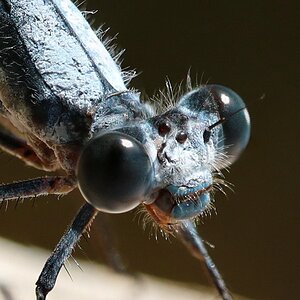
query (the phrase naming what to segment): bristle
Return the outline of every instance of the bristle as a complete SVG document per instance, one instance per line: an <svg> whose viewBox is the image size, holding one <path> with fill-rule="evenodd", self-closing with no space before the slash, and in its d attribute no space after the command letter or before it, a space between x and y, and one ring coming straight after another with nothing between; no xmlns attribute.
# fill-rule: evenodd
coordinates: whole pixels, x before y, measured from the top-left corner
<svg viewBox="0 0 300 300"><path fill-rule="evenodd" d="M79 10L84 10L86 7L86 0L80 1L81 0L77 0L75 1L74 2L74 3Z"/></svg>
<svg viewBox="0 0 300 300"><path fill-rule="evenodd" d="M101 41L106 49L114 60L118 67L121 73L122 78L126 87L130 83L133 78L137 76L136 70L127 68L122 68L121 66L122 60L122 56L126 49L120 49L115 42L117 38L118 34L111 36L108 35L109 27L105 28L105 24L101 24L95 31L95 33L100 41ZM84 1L77 5L77 7L80 7L81 12L92 27L94 20L93 16L99 11L95 10L86 10L86 5L83 10Z"/></svg>
<svg viewBox="0 0 300 300"><path fill-rule="evenodd" d="M151 98L149 100L154 106L157 114L161 114L174 107L178 102L182 96L192 90L201 86L202 76L200 83L198 83L197 76L194 84L191 78L190 70L189 70L186 77L185 81L181 81L180 83L173 86L169 78L167 76L165 83L165 88L161 89Z"/></svg>

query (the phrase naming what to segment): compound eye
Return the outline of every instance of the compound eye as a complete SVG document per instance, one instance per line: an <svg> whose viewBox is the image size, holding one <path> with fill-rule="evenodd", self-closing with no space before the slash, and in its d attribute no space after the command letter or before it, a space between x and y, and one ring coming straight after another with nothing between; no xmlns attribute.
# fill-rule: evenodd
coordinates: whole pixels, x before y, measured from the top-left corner
<svg viewBox="0 0 300 300"><path fill-rule="evenodd" d="M86 201L88 202L100 211L112 213L119 213L128 211L139 205L147 194L151 186L153 175L153 168L149 157L145 149L141 143L129 135L118 132L108 132L91 139L91 140L85 147L79 159L77 169L77 173L79 188Z"/></svg>
<svg viewBox="0 0 300 300"><path fill-rule="evenodd" d="M229 157L229 164L233 163L240 155L247 145L250 137L250 117L248 111L244 102L239 95L232 90L226 87L219 85L207 85L206 87L210 92L218 108L219 115L221 120L223 120L222 124L223 130L223 136L225 149Z"/></svg>

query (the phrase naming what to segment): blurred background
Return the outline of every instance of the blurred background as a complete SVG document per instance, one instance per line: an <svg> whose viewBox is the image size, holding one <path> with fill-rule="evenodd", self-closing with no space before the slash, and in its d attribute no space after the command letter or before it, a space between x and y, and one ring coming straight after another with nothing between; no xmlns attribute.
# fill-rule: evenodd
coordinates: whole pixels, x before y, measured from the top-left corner
<svg viewBox="0 0 300 300"><path fill-rule="evenodd" d="M202 82L218 83L232 88L247 102L252 120L252 135L250 143L240 160L233 165L226 179L234 184L234 193L228 191L228 196L216 195L217 214L205 219L199 227L202 237L214 245L209 251L232 291L256 299L299 299L298 286L300 262L298 174L299 162L299 81L299 44L298 1L191 1L165 1L119 1L92 1L87 2L87 10L98 9L94 23L95 28L104 23L111 28L108 35L113 36L119 33L116 41L120 48L125 48L123 67L129 66L142 73L130 84L150 96L163 86L167 75L174 84L185 79L190 67L192 79L202 78ZM181 245L173 239L169 242L162 239L149 238L149 228L144 231L134 212L112 216L111 221L117 235L121 252L130 270L148 273L184 282L209 284L200 268ZM74 192L64 198L48 197L37 199L33 207L33 201L27 201L16 208L13 202L6 210L0 210L0 235L24 244L33 244L52 250L83 201L78 192ZM16 159L5 154L0 155L0 181L7 182L30 178L45 174L27 167ZM97 226L91 231L91 239L80 242L83 250L77 249L76 256L103 262L104 257L100 249Z"/></svg>

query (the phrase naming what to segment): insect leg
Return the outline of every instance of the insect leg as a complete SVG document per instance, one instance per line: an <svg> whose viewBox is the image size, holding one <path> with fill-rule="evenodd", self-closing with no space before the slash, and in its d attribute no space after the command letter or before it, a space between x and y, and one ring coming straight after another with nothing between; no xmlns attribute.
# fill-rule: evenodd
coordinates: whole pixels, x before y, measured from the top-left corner
<svg viewBox="0 0 300 300"><path fill-rule="evenodd" d="M176 228L175 233L181 242L185 245L192 255L198 259L202 263L203 263L211 278L215 286L223 300L231 300L233 299L222 277L213 261L209 255L200 236L199 235L193 222L191 221L182 221L182 223Z"/></svg>
<svg viewBox="0 0 300 300"><path fill-rule="evenodd" d="M54 286L59 272L64 263L68 258L71 254L74 247L79 240L82 234L87 228L91 223L97 213L97 211L94 207L87 203L86 202L81 208L67 231L63 236L57 245L52 254L48 259L36 283L36 296L37 300L42 300L46 299L46 295L52 290Z"/></svg>
<svg viewBox="0 0 300 300"><path fill-rule="evenodd" d="M118 250L117 242L111 222L108 214L103 213L99 212L100 216L95 220L94 226L96 226L97 233L99 233L95 236L99 239L99 243L105 256L106 261L113 270L119 273L123 273L126 272L126 267Z"/></svg>
<svg viewBox="0 0 300 300"><path fill-rule="evenodd" d="M7 130L0 126L0 148L6 152L7 152L19 158L24 161L29 165L33 166L39 169L43 169L43 164L42 162L36 154L34 150L26 143L26 141L21 138L17 136L16 136Z"/></svg>
<svg viewBox="0 0 300 300"><path fill-rule="evenodd" d="M13 300L13 297L8 287L4 285L0 284L0 295L2 295L3 299L6 300Z"/></svg>
<svg viewBox="0 0 300 300"><path fill-rule="evenodd" d="M0 200L12 200L22 198L29 198L37 196L52 194L59 194L57 195L68 193L74 189L77 185L76 181L73 177L63 176L53 176L49 177L37 178L8 184L0 185Z"/></svg>

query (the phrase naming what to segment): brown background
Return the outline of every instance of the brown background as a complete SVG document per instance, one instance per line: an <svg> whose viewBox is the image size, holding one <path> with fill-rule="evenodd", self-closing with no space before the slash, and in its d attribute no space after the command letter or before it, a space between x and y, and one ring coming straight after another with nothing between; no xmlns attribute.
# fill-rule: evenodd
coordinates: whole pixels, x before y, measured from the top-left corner
<svg viewBox="0 0 300 300"><path fill-rule="evenodd" d="M238 92L248 103L253 127L251 142L242 158L233 166L226 178L235 185L235 193L228 192L228 199L221 195L217 196L218 215L207 219L199 228L204 238L216 246L210 252L221 270L230 288L234 291L256 299L298 299L299 261L299 198L298 194L299 152L299 97L298 93L299 73L299 47L299 34L296 22L297 14L296 1L137 1L87 1L89 9L99 9L95 25L105 22L111 29L110 36L119 32L118 45L126 49L123 65L133 67L142 72L131 84L150 95L163 86L166 74L174 84L184 79L190 66L192 78L203 76L203 80L228 86ZM144 232L133 212L112 217L119 239L120 248L131 270L136 270L183 281L207 283L200 269L176 241L166 242L161 238L158 242L149 238L149 229ZM29 201L15 208L11 203L7 212L0 211L0 234L23 243L38 245L52 249L82 202L79 192L59 200L49 197L37 200L35 206ZM42 173L26 167L15 159L3 153L0 158L1 181L6 182L34 177ZM88 243L83 240L84 255L90 259L103 260L95 229ZM77 250L79 256L83 251Z"/></svg>

